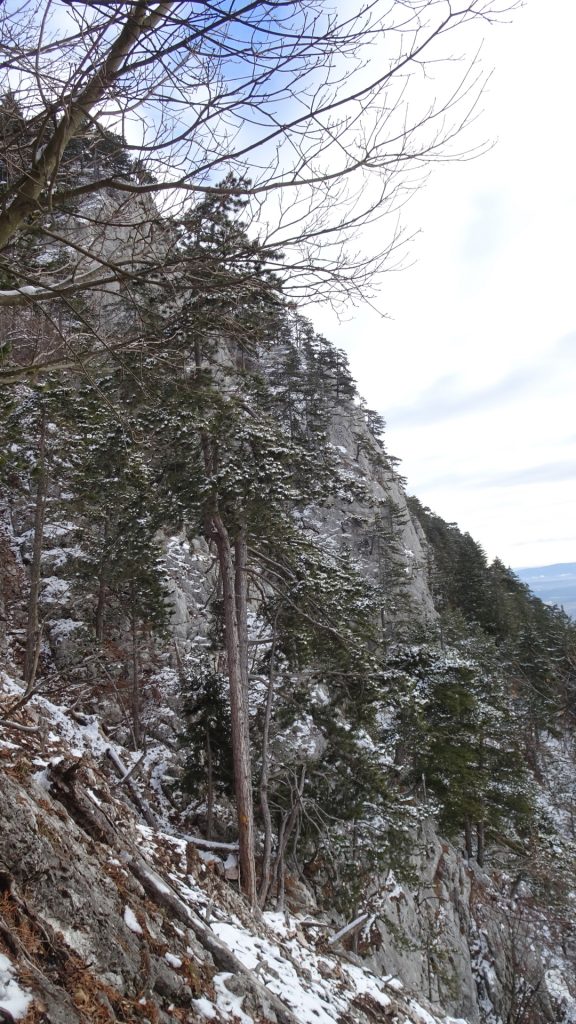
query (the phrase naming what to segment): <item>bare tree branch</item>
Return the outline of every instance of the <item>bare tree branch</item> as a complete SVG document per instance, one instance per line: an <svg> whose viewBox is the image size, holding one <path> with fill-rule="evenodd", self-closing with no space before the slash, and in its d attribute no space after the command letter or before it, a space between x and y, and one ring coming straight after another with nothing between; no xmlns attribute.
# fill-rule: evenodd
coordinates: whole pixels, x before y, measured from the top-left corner
<svg viewBox="0 0 576 1024"><path fill-rule="evenodd" d="M99 288L123 279L129 267L111 248L111 231L101 225L98 239L78 239L61 219L70 216L70 203L80 204L79 217L92 196L113 220L112 209L125 194L133 205L128 221L151 229L141 231L133 272L150 272L152 263L165 266L166 253L154 248L145 262L142 250L163 210L173 218L199 197L227 191L221 180L233 173L236 195L249 201L252 230L264 252L285 254L277 268L295 297L347 302L372 295L378 276L395 264L403 235L397 221L398 211L421 182L424 167L438 160L468 158L483 148L465 143L456 151L456 140L474 122L484 81L474 50L458 72L452 41L469 23L489 23L518 6L513 0L464 0L459 6L446 0L370 0L341 15L325 8L321 0L253 0L233 8L223 3L70 3L24 0L17 9L0 11L0 66L5 70L12 106L5 97L0 122L4 181L0 191L0 244L11 285L0 288L0 305L18 305ZM21 242L39 230L62 239L93 264L73 281L45 273L43 283L33 282ZM122 173L101 153L110 131L122 136L129 161ZM356 241L363 227L392 215L392 229L380 233L374 250ZM110 276L92 275L97 264L110 270ZM446 68L446 80L434 85L439 67Z"/></svg>

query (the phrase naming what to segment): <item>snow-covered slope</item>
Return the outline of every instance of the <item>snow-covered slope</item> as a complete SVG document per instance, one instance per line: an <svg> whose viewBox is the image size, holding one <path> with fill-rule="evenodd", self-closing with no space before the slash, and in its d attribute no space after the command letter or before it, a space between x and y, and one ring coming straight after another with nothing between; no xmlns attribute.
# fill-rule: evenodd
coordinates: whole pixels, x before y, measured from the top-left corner
<svg viewBox="0 0 576 1024"><path fill-rule="evenodd" d="M145 825L111 760L131 768L139 757L109 743L94 718L67 712L38 695L7 724L0 746L1 829L0 1004L6 1019L45 1020L55 1024L113 1020L163 1022L203 1020L253 1022L276 1020L283 1024L334 1024L338 1021L388 1021L400 1024L447 1024L454 1021L405 993L400 979L372 972L367 965L330 939L335 930L324 920L300 913L250 915L236 889L220 877L221 858L196 845L193 837L176 834L169 824ZM4 673L0 693L4 707L18 700L21 688Z"/></svg>
<svg viewBox="0 0 576 1024"><path fill-rule="evenodd" d="M113 1021L183 1022L201 1020L257 1024L268 1020L286 1024L327 1024L382 1021L398 1024L464 1024L505 1019L497 1011L517 981L516 1003L531 1008L530 1015L509 1017L514 1021L576 1021L568 948L562 958L553 922L531 905L504 898L502 880L499 888L427 828L419 883L413 888L391 884L387 888L389 926L381 928L380 948L367 960L352 954L334 919L307 908L259 914L250 913L236 886L234 844L211 843L177 829L168 804L159 799L153 771L157 752L144 757L110 742L96 719L36 696L4 723L0 751L0 1006L5 1018L65 1024ZM433 978L456 969L461 994L452 1001L470 1005L466 1018L445 1012ZM0 688L3 709L14 708L22 693L21 685L3 671ZM415 950L428 929L427 949ZM530 990L524 976L537 979Z"/></svg>

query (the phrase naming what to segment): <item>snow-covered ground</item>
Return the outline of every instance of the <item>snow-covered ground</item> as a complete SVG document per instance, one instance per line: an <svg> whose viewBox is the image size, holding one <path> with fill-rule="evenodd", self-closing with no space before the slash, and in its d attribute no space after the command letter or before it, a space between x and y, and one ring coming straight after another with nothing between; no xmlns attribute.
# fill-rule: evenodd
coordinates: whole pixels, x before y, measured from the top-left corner
<svg viewBox="0 0 576 1024"><path fill-rule="evenodd" d="M83 790L91 804L114 822L119 834L119 857L108 857L106 868L124 872L122 847L137 849L146 866L153 896L156 891L159 903L172 898L199 928L208 930L214 941L236 958L238 972L216 969L205 991L194 996L193 1007L200 1019L258 1024L263 1014L255 992L264 992L276 997L298 1024L335 1024L344 1020L362 1022L378 1019L405 1024L454 1024L452 1017L437 1016L432 1009L404 993L401 979L377 975L341 947L328 945L326 926L302 915L278 913L251 914L236 889L216 877L212 863L219 858L216 852L209 863L197 856L191 865L187 837L139 823L115 794L115 783L110 776L109 742L93 716L76 721L66 710L37 695L17 714L18 726L32 727L41 720L42 729L34 733L8 724L0 743L5 766L17 766L25 756L33 770L23 781L27 794L40 804L51 797L50 771L66 760L75 759L87 767L92 783ZM144 912L135 899L122 901L117 928L125 927L142 947L149 941L152 928L158 937L170 934L172 939L163 941L163 959L168 969L181 976L191 952L185 930L173 918L166 925L159 921L157 908L152 927L150 905ZM18 976L22 966L8 952L0 957L0 1007L16 1019L25 1017L36 995ZM19 683L5 673L0 678L1 701L10 702L22 692ZM75 931L60 928L62 940L81 948ZM115 754L127 766L136 756L115 746ZM251 992L251 978L256 988Z"/></svg>

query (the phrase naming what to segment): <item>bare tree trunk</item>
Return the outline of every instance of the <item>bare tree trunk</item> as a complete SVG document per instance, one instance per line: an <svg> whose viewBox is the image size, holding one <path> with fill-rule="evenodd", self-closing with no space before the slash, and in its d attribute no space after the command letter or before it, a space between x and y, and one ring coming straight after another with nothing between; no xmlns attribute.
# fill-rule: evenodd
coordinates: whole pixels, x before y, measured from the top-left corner
<svg viewBox="0 0 576 1024"><path fill-rule="evenodd" d="M260 887L258 896L260 907L264 907L269 891L272 878L271 863L272 839L272 820L268 797L269 771L269 748L270 726L273 701L275 676L274 670L275 664L276 624L275 622L271 648L268 687L263 727L262 750L262 764L260 784L260 802L264 828L264 845Z"/></svg>
<svg viewBox="0 0 576 1024"><path fill-rule="evenodd" d="M105 613L107 584L106 575L107 558L105 553L108 534L108 522L105 522L103 532L102 545L104 553L99 568L98 589L97 604L95 614L95 631L97 640L100 642L104 639L104 619Z"/></svg>
<svg viewBox="0 0 576 1024"><path fill-rule="evenodd" d="M63 154L70 141L81 129L90 111L105 95L117 77L126 59L134 49L140 37L152 31L166 19L171 4L160 3L155 10L149 12L147 4L138 3L131 7L117 37L111 44L105 59L90 69L92 73L82 91L76 94L72 90L64 113L47 144L38 148L36 158L21 179L21 183L12 201L8 204L0 217L0 248L4 248L28 216L36 210L38 198L58 169Z"/></svg>
<svg viewBox="0 0 576 1024"><path fill-rule="evenodd" d="M106 585L103 568L102 566L98 582L98 589L97 604L95 614L95 629L96 639L102 643L104 636L104 619L105 607Z"/></svg>
<svg viewBox="0 0 576 1024"><path fill-rule="evenodd" d="M40 428L34 527L34 535L30 579L24 674L27 692L33 688L37 667L41 640L38 613L38 606L41 578L41 567L47 486L46 457L46 414L43 408L40 415Z"/></svg>
<svg viewBox="0 0 576 1024"><path fill-rule="evenodd" d="M476 824L477 846L477 862L480 867L484 867L485 839L485 825L483 817L480 817ZM484 735L482 730L479 735L479 745L478 768L481 776L485 768L484 748ZM482 805L483 808L483 800Z"/></svg>
<svg viewBox="0 0 576 1024"><path fill-rule="evenodd" d="M4 596L4 578L0 569L0 658L5 654L6 636L7 608Z"/></svg>
<svg viewBox="0 0 576 1024"><path fill-rule="evenodd" d="M8 535L4 536L4 532L0 519L0 658L4 655L6 648L8 613L8 602L7 598L8 590L7 582L9 573L10 557L10 551L8 539ZM6 501L5 509L8 520L8 502ZM1 517L3 510L0 510Z"/></svg>
<svg viewBox="0 0 576 1024"><path fill-rule="evenodd" d="M214 789L213 766L212 748L210 734L210 730L206 728L206 746L207 768L207 806L206 835L207 839L211 839L213 834Z"/></svg>
<svg viewBox="0 0 576 1024"><path fill-rule="evenodd" d="M141 706L140 683L138 659L139 652L138 648L137 625L136 616L133 603L131 614L131 662L132 684L132 727L135 749L140 749L141 745Z"/></svg>
<svg viewBox="0 0 576 1024"><path fill-rule="evenodd" d="M302 766L300 778L292 790L293 801L290 810L285 816L282 822L279 835L278 848L274 866L274 879L277 889L277 910L284 910L285 878L285 856L289 840L301 812L301 801L304 789L306 777L306 767Z"/></svg>
<svg viewBox="0 0 576 1024"><path fill-rule="evenodd" d="M248 700L248 642L247 619L248 582L247 567L247 535L245 527L241 527L237 534L234 545L234 553L235 575L234 583L238 634L238 646L243 689Z"/></svg>
<svg viewBox="0 0 576 1024"><path fill-rule="evenodd" d="M230 695L232 727L232 746L239 841L239 857L242 888L251 906L256 906L256 881L254 823L247 697L243 682L235 585L235 571L229 534L220 515L214 512L209 519L215 536L222 582L224 610L224 621Z"/></svg>

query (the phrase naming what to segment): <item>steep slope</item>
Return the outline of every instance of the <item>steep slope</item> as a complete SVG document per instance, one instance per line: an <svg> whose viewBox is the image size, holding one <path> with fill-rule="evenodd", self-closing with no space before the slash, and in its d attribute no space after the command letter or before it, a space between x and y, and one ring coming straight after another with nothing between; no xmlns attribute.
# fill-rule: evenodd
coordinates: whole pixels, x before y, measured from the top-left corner
<svg viewBox="0 0 576 1024"><path fill-rule="evenodd" d="M410 498L383 442L383 422L358 396L345 359L291 307L242 224L232 196L200 202L180 235L169 228L162 237L182 258L169 279L130 287L62 310L54 338L35 310L22 315L22 356L34 345L84 343L91 365L17 385L0 411L2 514L0 533L0 666L2 670L2 939L3 1010L35 1021L178 1020L366 1021L570 1024L575 1014L573 715L576 634L567 617L542 605L499 561L490 565L475 541ZM232 761L240 734L250 755L241 767L255 804L253 848L263 914L239 893L239 844L251 807L241 807ZM119 237L100 235L107 252L132 243L132 219ZM132 251L145 259L146 243L136 232ZM105 229L105 210L89 213Z"/></svg>
<svg viewBox="0 0 576 1024"><path fill-rule="evenodd" d="M54 1024L120 1020L166 1022L201 1020L277 1021L281 1024L384 1020L434 1024L440 1018L403 993L400 980L373 974L366 965L333 942L328 924L307 914L250 915L241 897L218 877L218 843L209 857L199 840L142 824L121 780L110 770L114 759L124 758L127 769L138 759L110 743L94 719L77 713L74 718L43 698L36 696L8 727L1 743L2 891L0 934L4 988L0 993L4 1019L47 1020ZM16 701L22 690L3 673L2 701Z"/></svg>
<svg viewBox="0 0 576 1024"><path fill-rule="evenodd" d="M166 539L163 570L170 582L171 636L178 645L177 665L159 664L143 689L141 712L147 739L144 755L117 745L110 737L131 738L120 696L86 672L86 653L72 638L83 629L80 606L62 582L75 534L69 522L66 529L47 528L46 568L42 609L46 632L40 688L65 704L60 708L40 695L21 702L22 687L4 675L3 803L4 935L8 994L16 993L15 969L22 994L5 1006L21 1005L33 1014L46 1004L49 1020L156 1020L193 1020L197 1015L225 1019L230 1013L292 1021L290 1011L307 1020L382 1019L413 1021L451 1020L446 1011L470 1022L508 1020L570 1021L574 1019L569 966L574 954L567 918L570 902L561 912L550 892L536 896L534 877L502 847L493 859L492 879L435 831L436 806L425 802L411 828L405 863L408 880L398 882L390 870L375 874L358 909L364 913L356 947L369 957L363 964L349 952L330 953L325 939L346 922L321 892L333 893L321 856L300 881L291 862L285 882L289 915L253 917L230 885L214 877L204 858L233 879L235 872L234 827L224 791L218 791L219 840L230 843L219 858L217 843L192 838L207 821L202 803L192 814L172 787L183 763L177 740L181 713L178 663L205 650L217 573L208 544L174 535ZM29 551L30 536L12 534L12 521L26 525L26 510L15 492L5 510L2 577L4 665L14 674L22 653L22 604L28 586L20 553ZM403 501L402 489L391 468L356 456L358 436L373 444L353 403L348 404L332 434L346 473L361 479L386 500ZM331 545L354 545L365 573L375 575L381 560L365 549L365 533L372 509L356 501L311 511L313 531ZM275 765L323 766L327 735L294 703L275 727ZM570 833L571 796L566 783L572 752L564 746L565 769L559 773L559 751L542 736L541 769L553 792L540 797L561 828L557 836ZM419 585L409 594L414 623L418 609L424 622L432 607L422 582L425 578L423 530L408 522L392 552ZM253 600L250 637L266 641L266 627ZM257 730L263 679L257 672L253 682L254 726ZM135 770L124 783L118 778L118 764ZM269 1007L270 993L277 995L285 1005ZM542 865L540 886L551 885ZM245 974L260 963L255 980ZM343 852L340 871L351 854ZM397 617L400 637L405 619Z"/></svg>

